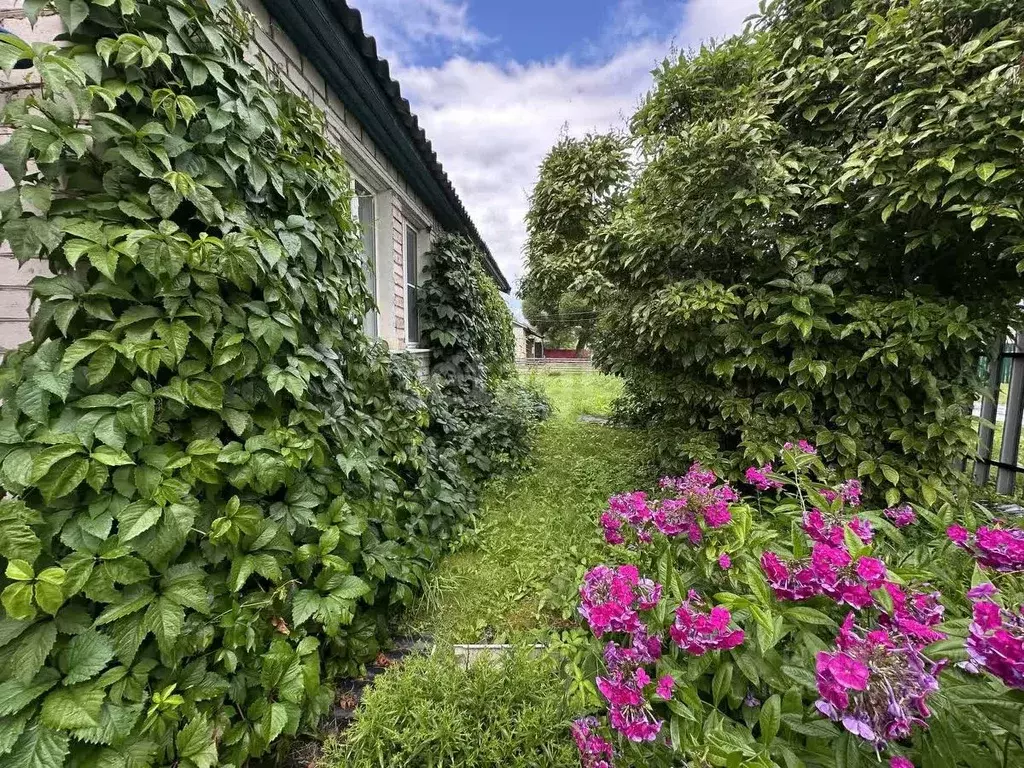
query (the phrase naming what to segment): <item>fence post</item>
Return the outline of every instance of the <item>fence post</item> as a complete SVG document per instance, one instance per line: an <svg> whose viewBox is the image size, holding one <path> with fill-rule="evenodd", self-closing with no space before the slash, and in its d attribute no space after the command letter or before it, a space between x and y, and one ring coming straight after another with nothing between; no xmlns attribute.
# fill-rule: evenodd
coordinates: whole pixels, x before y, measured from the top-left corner
<svg viewBox="0 0 1024 768"><path fill-rule="evenodd" d="M982 400L980 411L981 425L979 425L977 459L975 463L973 478L976 485L985 486L990 479L992 451L994 439L994 429L1001 390L1002 352L1005 342L1004 338L999 338L993 345L989 357L989 370L988 393L990 397ZM991 422L991 426L983 422Z"/></svg>
<svg viewBox="0 0 1024 768"><path fill-rule="evenodd" d="M1014 351L1015 355L1012 359L1011 375L1000 455L1000 463L1005 466L998 467L996 489L998 493L1006 495L1012 494L1015 488L1017 471L1008 467L1017 467L1022 420L1024 413L1024 332L1018 332L1015 337Z"/></svg>

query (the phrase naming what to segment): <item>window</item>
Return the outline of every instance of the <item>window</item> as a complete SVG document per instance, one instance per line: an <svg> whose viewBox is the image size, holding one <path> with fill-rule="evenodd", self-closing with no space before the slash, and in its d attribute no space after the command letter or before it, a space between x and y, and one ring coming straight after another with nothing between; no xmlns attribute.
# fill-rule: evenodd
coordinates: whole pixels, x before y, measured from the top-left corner
<svg viewBox="0 0 1024 768"><path fill-rule="evenodd" d="M368 291L373 298L374 306L367 314L364 321L364 330L368 336L375 339L378 335L378 313L376 307L378 301L376 267L376 232L375 201L372 193L360 183L356 182L354 187L355 193L353 204L353 213L359 223L365 267L366 283Z"/></svg>
<svg viewBox="0 0 1024 768"><path fill-rule="evenodd" d="M405 256L406 272L406 319L407 341L411 344L417 344L420 340L418 308L419 266L418 232L410 225L406 230Z"/></svg>

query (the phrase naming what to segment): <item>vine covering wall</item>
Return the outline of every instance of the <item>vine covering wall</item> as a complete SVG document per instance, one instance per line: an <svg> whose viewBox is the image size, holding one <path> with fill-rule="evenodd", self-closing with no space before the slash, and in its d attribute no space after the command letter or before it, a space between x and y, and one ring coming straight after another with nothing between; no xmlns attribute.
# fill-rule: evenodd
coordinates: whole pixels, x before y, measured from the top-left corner
<svg viewBox="0 0 1024 768"><path fill-rule="evenodd" d="M412 599L429 565L458 526L470 517L474 480L457 448L425 427L443 417L457 391L432 396L433 414L408 362L395 361L363 335L361 321L371 302L364 281L344 162L323 138L322 115L245 61L251 21L231 0L62 0L55 3L69 32L64 44L28 46L12 36L0 37L0 66L30 61L42 77L43 89L9 105L4 118L15 130L0 157L17 186L0 194L0 238L9 240L18 259L45 258L55 276L34 279L33 341L4 359L0 378L0 555L4 569L0 639L0 766L237 767L315 722L331 703L331 678L356 672L386 636L388 615ZM28 0L25 11L34 16L46 3Z"/></svg>

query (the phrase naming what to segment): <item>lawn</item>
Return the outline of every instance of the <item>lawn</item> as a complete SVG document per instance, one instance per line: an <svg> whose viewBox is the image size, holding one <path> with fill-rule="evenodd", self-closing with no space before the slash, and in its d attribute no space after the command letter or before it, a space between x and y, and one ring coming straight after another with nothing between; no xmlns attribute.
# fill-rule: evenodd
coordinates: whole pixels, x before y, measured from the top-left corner
<svg viewBox="0 0 1024 768"><path fill-rule="evenodd" d="M601 559L604 547L596 522L610 495L644 485L639 437L634 432L579 420L583 417L607 415L620 389L620 381L591 372L561 375L537 374L537 379L553 403L553 414L542 428L534 453L534 467L525 473L495 481L486 490L477 527L456 552L445 559L434 576L419 608L407 619L409 633L430 635L440 643L504 642L519 639L534 630L555 628L571 617L573 597L585 571Z"/></svg>

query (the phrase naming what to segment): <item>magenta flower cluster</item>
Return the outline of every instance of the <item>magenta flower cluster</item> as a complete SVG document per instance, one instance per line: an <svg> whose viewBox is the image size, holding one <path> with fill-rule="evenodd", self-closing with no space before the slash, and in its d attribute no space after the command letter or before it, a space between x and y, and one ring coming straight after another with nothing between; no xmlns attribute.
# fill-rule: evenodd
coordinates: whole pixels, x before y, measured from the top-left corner
<svg viewBox="0 0 1024 768"><path fill-rule="evenodd" d="M904 504L896 507L885 509L883 514L888 519L898 528L903 528L913 524L916 520L916 514L913 509L909 504Z"/></svg>
<svg viewBox="0 0 1024 768"><path fill-rule="evenodd" d="M819 652L816 661L817 685L820 698L816 704L818 710L831 719L842 724L848 731L872 743L879 749L884 748L888 742L906 739L915 725L925 726L930 713L926 699L938 690L937 676L943 664L933 662L924 656L920 647L900 633L880 628L865 632L858 631L851 613L844 622L837 637L835 652Z"/></svg>
<svg viewBox="0 0 1024 768"><path fill-rule="evenodd" d="M655 683L650 676L646 665L657 661L661 654L660 639L647 637L642 630L633 636L632 647L624 648L613 642L606 646L604 656L609 675L597 677L597 687L609 703L609 720L612 727L633 742L653 741L661 731L664 721L655 718L650 702L654 696L664 699L671 698L675 682L671 676L664 676Z"/></svg>
<svg viewBox="0 0 1024 768"><path fill-rule="evenodd" d="M753 486L759 491L766 491L779 490L783 488L783 483L768 476L774 471L772 463L768 463L763 468L749 467L745 472L745 478L746 482Z"/></svg>
<svg viewBox="0 0 1024 768"><path fill-rule="evenodd" d="M865 543L869 543L873 540L874 532L869 522L859 517L854 517L846 522L839 514L826 514L815 507L803 515L802 528L813 541L832 546L841 546L844 542L844 523Z"/></svg>
<svg viewBox="0 0 1024 768"><path fill-rule="evenodd" d="M1003 573L1024 572L1024 530L1015 528L992 527L982 526L973 534L961 525L953 525L948 528L947 535L957 546L970 552L977 560L982 565Z"/></svg>
<svg viewBox="0 0 1024 768"><path fill-rule="evenodd" d="M638 569L632 565L623 565L616 568L600 565L588 572L580 589L581 602L579 610L588 623L595 636L600 637L609 632L633 633L644 628L638 612L653 609L660 600L662 587L651 580L640 577Z"/></svg>
<svg viewBox="0 0 1024 768"><path fill-rule="evenodd" d="M667 498L652 499L642 492L624 494L610 498L608 510L601 516L601 523L607 543L619 545L627 542L627 533L631 531L640 543L650 543L655 532L671 538L684 535L694 544L699 544L703 539L705 531L722 527L732 520L728 504L739 498L734 489L726 483L719 483L716 474L695 463L684 477L663 478L660 483L661 490L669 494Z"/></svg>
<svg viewBox="0 0 1024 768"><path fill-rule="evenodd" d="M795 444L791 442L786 442L783 447L784 449L789 451L796 450L809 455L817 455L817 449L810 443L806 440L802 439Z"/></svg>
<svg viewBox="0 0 1024 768"><path fill-rule="evenodd" d="M974 601L973 616L966 645L969 661L965 666L973 673L985 669L1009 687L1024 690L1024 613L1021 606L1012 611L1003 608L988 598L992 597L996 590L991 584L984 584L972 590L967 594Z"/></svg>
<svg viewBox="0 0 1024 768"><path fill-rule="evenodd" d="M571 730L572 736L580 753L582 768L612 768L614 753L612 744L597 732L599 725L598 720L592 716L574 721Z"/></svg>
<svg viewBox="0 0 1024 768"><path fill-rule="evenodd" d="M730 611L725 606L715 606L709 610L705 602L695 591L691 590L686 601L676 610L674 623L669 630L673 642L682 649L696 656L701 656L712 650L728 650L739 646L745 640L745 633L739 629L730 629L731 617Z"/></svg>
<svg viewBox="0 0 1024 768"><path fill-rule="evenodd" d="M856 608L865 608L875 602L871 592L883 586L887 577L887 569L879 559L868 557L859 557L856 562L845 547L816 542L809 559L792 563L783 562L776 553L769 551L764 553L761 559L761 565L769 583L778 599L796 601L823 595Z"/></svg>

